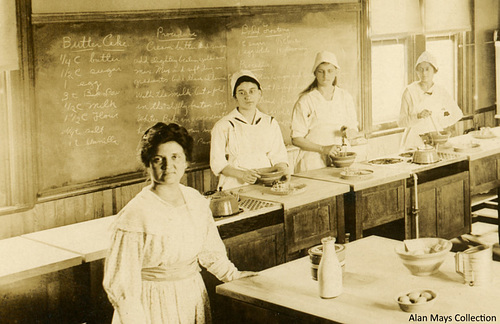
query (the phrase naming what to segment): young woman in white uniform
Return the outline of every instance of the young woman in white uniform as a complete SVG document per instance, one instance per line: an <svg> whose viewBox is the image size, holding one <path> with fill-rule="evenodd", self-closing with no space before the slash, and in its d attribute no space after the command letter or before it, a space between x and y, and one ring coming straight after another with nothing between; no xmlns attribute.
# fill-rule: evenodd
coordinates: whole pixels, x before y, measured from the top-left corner
<svg viewBox="0 0 500 324"><path fill-rule="evenodd" d="M210 166L215 175L219 176L219 188L229 189L247 184L255 183L259 176L255 170L259 168L274 166L288 174L288 158L281 131L277 121L272 117L261 112L257 107L262 95L260 84L256 76L250 71L243 70L235 73L231 79L231 89L233 96L237 101L238 106L231 112L216 123L211 133Z"/></svg>
<svg viewBox="0 0 500 324"><path fill-rule="evenodd" d="M347 91L337 86L337 79L340 68L336 56L330 52L324 51L318 53L312 70L315 76L315 80L301 95L295 105L293 110L291 130L292 143L300 148L300 150L295 167L295 172L301 172L326 167L327 163L327 156L335 156L340 152L342 143L342 134L341 129L345 127L349 131L358 132L358 123L353 98Z"/></svg>
<svg viewBox="0 0 500 324"><path fill-rule="evenodd" d="M398 123L399 127L406 127L402 140L401 147L402 150L414 149L424 144L421 135L435 131L442 131L443 129L453 125L463 117L463 113L456 103L444 88L434 83L433 80L435 74L438 70L438 66L436 58L430 53L426 51L419 56L416 65L416 70L419 81L416 81L407 86L402 97L400 115Z"/></svg>

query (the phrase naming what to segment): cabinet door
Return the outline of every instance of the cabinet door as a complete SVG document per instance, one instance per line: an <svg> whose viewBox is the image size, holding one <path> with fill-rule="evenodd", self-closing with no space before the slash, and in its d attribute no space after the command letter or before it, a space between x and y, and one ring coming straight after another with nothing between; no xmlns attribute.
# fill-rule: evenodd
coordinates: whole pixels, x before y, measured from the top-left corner
<svg viewBox="0 0 500 324"><path fill-rule="evenodd" d="M471 195L475 195L481 193L483 193L500 186L500 154L497 155L485 157L478 160L470 161L470 175Z"/></svg>
<svg viewBox="0 0 500 324"><path fill-rule="evenodd" d="M338 242L344 242L344 236L345 232L343 220L343 196L338 196L305 205L285 211L285 226L286 240L287 260L291 253L320 244L321 238L328 236L336 236Z"/></svg>
<svg viewBox="0 0 500 324"><path fill-rule="evenodd" d="M440 237L450 239L465 233L469 233L471 224L469 180L468 172L463 172L454 175L417 185L418 199L419 237ZM407 237L415 237L415 220L411 212L411 207L415 203L411 199L407 199L409 214L409 222L407 222ZM414 197L408 191L408 197ZM414 190L414 187L407 189Z"/></svg>
<svg viewBox="0 0 500 324"><path fill-rule="evenodd" d="M252 271L260 271L274 266L284 262L284 235L283 224L280 224L256 230L230 238L223 240L228 252L229 259L235 264L238 269Z"/></svg>

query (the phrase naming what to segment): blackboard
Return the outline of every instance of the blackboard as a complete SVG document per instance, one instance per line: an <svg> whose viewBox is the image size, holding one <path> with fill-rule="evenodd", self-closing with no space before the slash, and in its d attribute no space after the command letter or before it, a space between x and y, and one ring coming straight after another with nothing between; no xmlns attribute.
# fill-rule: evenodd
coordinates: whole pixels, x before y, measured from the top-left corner
<svg viewBox="0 0 500 324"><path fill-rule="evenodd" d="M154 19L127 19L126 15L117 19L94 21L87 16L84 21L45 21L34 24L33 35L34 43L35 103L37 114L37 135L39 150L40 192L110 178L141 170L137 154L137 144L143 132L156 121L176 122L186 127L195 139L194 162L208 165L210 132L215 122L236 107L229 90L229 75L240 68L254 71L261 81L264 95L260 108L275 117L280 124L285 142L290 143L289 130L293 105L299 94L313 79L311 69L315 53L320 50L331 50L337 54L341 67L340 85L350 92L358 103L360 90L359 35L359 10L331 10L326 6L323 10L278 10L274 12L207 15L177 18L155 16Z"/></svg>

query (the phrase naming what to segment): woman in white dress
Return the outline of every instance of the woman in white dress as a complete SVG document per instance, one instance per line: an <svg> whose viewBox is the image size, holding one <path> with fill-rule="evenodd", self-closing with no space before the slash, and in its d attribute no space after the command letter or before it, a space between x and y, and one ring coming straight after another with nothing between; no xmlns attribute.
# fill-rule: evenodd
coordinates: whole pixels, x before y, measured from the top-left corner
<svg viewBox="0 0 500 324"><path fill-rule="evenodd" d="M215 175L219 176L219 188L228 189L254 183L259 176L255 169L274 166L285 174L289 175L288 164L288 158L281 131L278 122L272 117L261 112L257 107L262 96L260 83L255 75L251 71L242 70L233 74L231 81L231 92L237 103L237 107L227 115L222 118L214 125L211 135L210 166Z"/></svg>
<svg viewBox="0 0 500 324"><path fill-rule="evenodd" d="M403 151L409 149L414 149L424 144L421 136L434 131L441 131L445 128L452 126L463 117L463 113L451 96L442 86L435 84L433 80L434 76L438 71L438 66L436 58L429 52L425 51L419 57L415 67L419 81L416 81L407 86L402 97L400 115L398 123L399 127L405 127L401 145Z"/></svg>
<svg viewBox="0 0 500 324"><path fill-rule="evenodd" d="M120 211L115 222L111 244L105 265L103 285L115 310L112 323L149 324L180 323L211 323L210 308L207 292L200 272L200 264L222 281L227 281L256 274L252 272L240 272L228 259L225 248L214 222L207 199L194 189L184 186L179 182L187 166L187 160L191 155L193 140L185 129L176 124L158 123L146 131L142 138L140 154L142 162L149 172L152 183L146 187Z"/></svg>
<svg viewBox="0 0 500 324"><path fill-rule="evenodd" d="M295 172L300 172L322 168L327 166L327 157L336 155L340 152L343 138L343 132L358 134L358 123L353 98L347 91L337 86L337 79L340 68L336 57L332 52L322 51L317 54L312 70L315 76L315 80L300 96L293 109L291 131L292 143L300 148L295 167Z"/></svg>

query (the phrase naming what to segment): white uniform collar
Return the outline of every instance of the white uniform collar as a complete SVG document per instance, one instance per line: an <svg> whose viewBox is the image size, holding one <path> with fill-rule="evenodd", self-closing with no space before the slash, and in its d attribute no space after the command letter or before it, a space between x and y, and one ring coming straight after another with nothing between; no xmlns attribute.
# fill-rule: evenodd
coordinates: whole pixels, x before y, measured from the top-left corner
<svg viewBox="0 0 500 324"><path fill-rule="evenodd" d="M241 123L251 125L255 125L259 123L262 120L263 114L259 109L256 109L256 111L253 123L249 122L238 110L236 107L230 114L230 117Z"/></svg>

